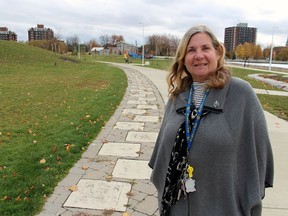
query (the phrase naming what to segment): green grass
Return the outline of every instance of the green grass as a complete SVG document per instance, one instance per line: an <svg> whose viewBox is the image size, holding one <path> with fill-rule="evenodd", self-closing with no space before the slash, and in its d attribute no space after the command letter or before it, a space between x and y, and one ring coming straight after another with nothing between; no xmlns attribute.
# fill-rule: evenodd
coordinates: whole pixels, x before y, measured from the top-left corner
<svg viewBox="0 0 288 216"><path fill-rule="evenodd" d="M282 96L264 95L260 95L259 93L258 97L264 109L269 112L279 117L280 118L285 120L288 121L288 110L287 112L288 104L288 97L286 96Z"/></svg>
<svg viewBox="0 0 288 216"><path fill-rule="evenodd" d="M65 62L60 55L23 44L4 41L0 41L0 57L1 61L0 76L0 120L0 215L27 216L36 214L42 207L47 197L52 193L55 186L65 175L91 143L114 112L122 99L127 86L127 79L122 70L104 64L92 62L84 59L80 61L73 59Z"/></svg>
<svg viewBox="0 0 288 216"><path fill-rule="evenodd" d="M263 109L277 116L282 119L288 121L288 97L271 95L257 94L259 95L257 95L262 105ZM249 78L248 75L254 73L261 73L261 72L249 69L243 68L231 68L232 71L232 75L243 79L247 81L251 84L253 88L256 88L270 90L283 91L283 90L260 81ZM263 74L267 74L267 70L266 72Z"/></svg>

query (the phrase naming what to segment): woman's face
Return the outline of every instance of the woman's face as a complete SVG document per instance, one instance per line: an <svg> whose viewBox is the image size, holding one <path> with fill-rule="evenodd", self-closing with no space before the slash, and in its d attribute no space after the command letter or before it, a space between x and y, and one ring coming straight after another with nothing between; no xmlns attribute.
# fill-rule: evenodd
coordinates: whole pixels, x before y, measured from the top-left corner
<svg viewBox="0 0 288 216"><path fill-rule="evenodd" d="M196 33L196 34L192 36L188 44L185 57L184 63L187 69L192 76L194 82L195 81L200 82L204 82L210 74L215 73L217 68L218 62L220 58L220 56L218 52L214 47L212 43L212 39L205 33Z"/></svg>

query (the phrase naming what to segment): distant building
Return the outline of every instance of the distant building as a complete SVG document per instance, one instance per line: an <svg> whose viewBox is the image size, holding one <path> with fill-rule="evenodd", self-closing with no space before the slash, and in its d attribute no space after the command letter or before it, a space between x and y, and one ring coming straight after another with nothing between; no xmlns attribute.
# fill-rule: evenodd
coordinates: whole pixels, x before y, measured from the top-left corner
<svg viewBox="0 0 288 216"><path fill-rule="evenodd" d="M134 45L123 42L117 42L116 45L115 49L113 50L113 54L115 54L122 55L129 52L136 53L137 53L138 49L138 47Z"/></svg>
<svg viewBox="0 0 288 216"><path fill-rule="evenodd" d="M52 40L50 39L54 38L54 33L52 29L44 27L44 25L42 24L37 24L37 27L31 27L28 31L28 39L29 41L40 40Z"/></svg>
<svg viewBox="0 0 288 216"><path fill-rule="evenodd" d="M94 47L90 50L89 54L93 54L92 53L100 55L109 55L110 54L110 50L108 49L104 49L104 47Z"/></svg>
<svg viewBox="0 0 288 216"><path fill-rule="evenodd" d="M288 47L288 38L287 36L286 47Z"/></svg>
<svg viewBox="0 0 288 216"><path fill-rule="evenodd" d="M0 27L0 40L6 40L13 41L17 41L17 34L15 32L9 31L7 27Z"/></svg>
<svg viewBox="0 0 288 216"><path fill-rule="evenodd" d="M228 52L234 51L238 45L243 44L246 42L256 45L257 29L257 28L248 27L248 24L246 23L238 23L237 26L225 28L224 43L227 53Z"/></svg>

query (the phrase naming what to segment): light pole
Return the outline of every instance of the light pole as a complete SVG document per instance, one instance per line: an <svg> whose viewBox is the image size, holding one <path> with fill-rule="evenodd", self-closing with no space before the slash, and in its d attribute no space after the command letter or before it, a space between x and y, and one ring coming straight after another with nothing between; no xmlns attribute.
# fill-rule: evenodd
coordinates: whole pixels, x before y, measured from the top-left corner
<svg viewBox="0 0 288 216"><path fill-rule="evenodd" d="M273 27L272 32L272 36L271 47L270 52L269 67L269 71L271 71L271 67L273 55L273 47L274 33L274 28L275 28L277 27Z"/></svg>
<svg viewBox="0 0 288 216"><path fill-rule="evenodd" d="M78 58L80 59L81 54L80 51L80 41L79 39L78 48Z"/></svg>
<svg viewBox="0 0 288 216"><path fill-rule="evenodd" d="M143 40L142 51L142 66L144 66L144 45L145 41L144 34L144 23L140 23L143 27L142 32L143 36Z"/></svg>

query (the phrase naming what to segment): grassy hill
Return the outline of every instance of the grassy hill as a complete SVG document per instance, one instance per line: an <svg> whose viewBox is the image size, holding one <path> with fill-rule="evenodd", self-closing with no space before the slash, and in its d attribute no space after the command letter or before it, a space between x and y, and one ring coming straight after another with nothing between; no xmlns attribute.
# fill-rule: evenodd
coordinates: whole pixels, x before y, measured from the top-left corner
<svg viewBox="0 0 288 216"><path fill-rule="evenodd" d="M66 61L62 55L24 44L0 40L0 155L0 215L27 216L34 215L40 211L47 197L52 193L55 186L67 173L97 135L113 113L122 99L127 86L127 79L122 70L103 64L81 60Z"/></svg>

